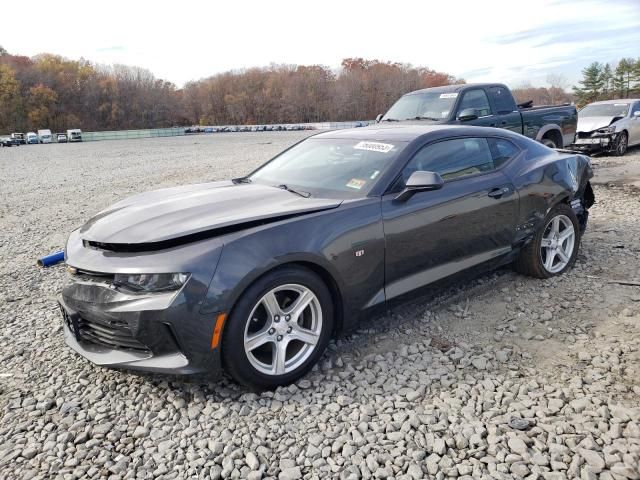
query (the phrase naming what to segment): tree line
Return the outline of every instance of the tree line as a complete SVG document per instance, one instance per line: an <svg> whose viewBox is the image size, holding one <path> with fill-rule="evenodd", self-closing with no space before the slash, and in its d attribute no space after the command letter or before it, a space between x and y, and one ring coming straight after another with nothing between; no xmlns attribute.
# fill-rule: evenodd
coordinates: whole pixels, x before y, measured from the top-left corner
<svg viewBox="0 0 640 480"><path fill-rule="evenodd" d="M620 99L640 95L640 59L624 58L615 64L594 62L582 70L582 78L578 85L572 87L579 106L599 100Z"/></svg>
<svg viewBox="0 0 640 480"><path fill-rule="evenodd" d="M321 65L278 65L225 72L200 80L189 82L181 88L168 81L157 78L146 69L121 65L105 66L85 60L70 60L57 55L43 54L31 57L10 54L0 46L0 132L25 131L47 128L57 131L76 128L92 131L166 127L190 125L229 125L366 120L386 111L402 94L417 89L465 82L450 74L410 64L351 58L344 59L337 71ZM513 89L518 102L532 101L541 105L576 101L580 106L595 100L627 97L640 93L640 60L622 59L615 65L594 63L582 70L583 78L570 94L563 76L549 75L547 79L548 87L535 87L525 84Z"/></svg>
<svg viewBox="0 0 640 480"><path fill-rule="evenodd" d="M58 131L77 127L89 131L168 127L189 125L256 124L355 120L370 119L383 112L402 94L415 89L444 85L464 81L449 74L407 64L357 58L344 59L337 73L325 66L271 65L267 67L221 73L205 79L189 82L182 88L156 77L149 70L121 65L105 66L82 60L70 60L53 54L42 54L31 58L17 55L11 55L0 47L0 132L25 131L47 128Z"/></svg>

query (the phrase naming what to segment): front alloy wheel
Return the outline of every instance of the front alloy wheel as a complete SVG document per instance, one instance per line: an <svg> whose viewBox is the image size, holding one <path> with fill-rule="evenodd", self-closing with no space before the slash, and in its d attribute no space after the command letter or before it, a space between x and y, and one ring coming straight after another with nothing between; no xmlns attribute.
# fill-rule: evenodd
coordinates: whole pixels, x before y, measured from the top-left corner
<svg viewBox="0 0 640 480"><path fill-rule="evenodd" d="M274 288L265 294L254 307L246 322L244 337L244 350L251 365L259 371L268 375L282 375L293 371L306 361L317 346L322 328L322 309L316 295L306 286L295 284L286 284Z"/></svg>
<svg viewBox="0 0 640 480"><path fill-rule="evenodd" d="M616 156L622 156L626 153L628 146L628 137L627 133L623 131L623 132L620 133L616 142L615 148L615 152L614 152Z"/></svg>
<svg viewBox="0 0 640 480"><path fill-rule="evenodd" d="M333 331L333 302L331 294L323 280L313 272L301 266L285 266L272 271L255 281L241 296L232 311L222 334L222 359L225 370L238 382L257 390L268 389L294 382L311 369L324 352Z"/></svg>

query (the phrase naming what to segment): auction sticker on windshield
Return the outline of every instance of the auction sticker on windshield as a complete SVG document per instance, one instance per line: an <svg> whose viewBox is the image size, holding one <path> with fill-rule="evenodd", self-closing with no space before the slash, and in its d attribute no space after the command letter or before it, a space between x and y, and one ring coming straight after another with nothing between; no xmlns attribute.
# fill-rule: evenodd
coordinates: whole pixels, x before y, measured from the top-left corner
<svg viewBox="0 0 640 480"><path fill-rule="evenodd" d="M352 178L346 185L347 187L356 189L360 190L366 183L366 180L358 179L356 178Z"/></svg>
<svg viewBox="0 0 640 480"><path fill-rule="evenodd" d="M459 93L442 93L439 98L443 99L452 98L457 98L458 94Z"/></svg>
<svg viewBox="0 0 640 480"><path fill-rule="evenodd" d="M361 141L353 147L354 149L372 151L384 153L387 153L393 149L394 145L385 143L373 142Z"/></svg>

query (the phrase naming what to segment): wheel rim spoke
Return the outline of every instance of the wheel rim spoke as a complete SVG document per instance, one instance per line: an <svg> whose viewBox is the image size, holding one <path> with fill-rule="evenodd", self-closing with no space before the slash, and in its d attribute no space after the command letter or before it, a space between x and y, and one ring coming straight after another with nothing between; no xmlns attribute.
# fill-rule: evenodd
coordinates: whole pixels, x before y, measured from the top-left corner
<svg viewBox="0 0 640 480"><path fill-rule="evenodd" d="M308 290L304 290L287 310L286 310L285 314L290 314L297 319L309 304L313 301L315 297L312 292Z"/></svg>
<svg viewBox="0 0 640 480"><path fill-rule="evenodd" d="M560 236L559 235L558 241L560 244L564 243L564 241L568 239L574 235L573 228L565 230Z"/></svg>
<svg viewBox="0 0 640 480"><path fill-rule="evenodd" d="M271 291L264 296L262 300L263 305L267 311L268 315L272 318L276 315L281 314L281 309L276 297L275 292Z"/></svg>
<svg viewBox="0 0 640 480"><path fill-rule="evenodd" d="M248 351L252 351L261 346L272 341L268 332L268 328L262 331L252 335L245 340L245 349Z"/></svg>
<svg viewBox="0 0 640 480"><path fill-rule="evenodd" d="M559 229L560 221L559 217L555 217L552 222L552 233L557 235L559 233Z"/></svg>
<svg viewBox="0 0 640 480"><path fill-rule="evenodd" d="M272 369L275 374L278 375L284 374L286 371L286 356L287 346L288 342L284 341L279 341L281 342L276 342L275 346L273 350L273 358Z"/></svg>
<svg viewBox="0 0 640 480"><path fill-rule="evenodd" d="M543 238L541 242L541 246L544 248L550 248L551 246L551 242L552 242L550 238Z"/></svg>
<svg viewBox="0 0 640 480"><path fill-rule="evenodd" d="M557 250L557 254L564 263L565 261L565 263L569 261L569 258L565 252L562 248L558 248Z"/></svg>
<svg viewBox="0 0 640 480"><path fill-rule="evenodd" d="M548 248L546 252L545 268L550 271L553 265L553 261L556 255L556 251L553 249Z"/></svg>
<svg viewBox="0 0 640 480"><path fill-rule="evenodd" d="M298 340L309 345L316 345L318 342L319 334L315 332L298 326L294 328L290 335L290 340Z"/></svg>

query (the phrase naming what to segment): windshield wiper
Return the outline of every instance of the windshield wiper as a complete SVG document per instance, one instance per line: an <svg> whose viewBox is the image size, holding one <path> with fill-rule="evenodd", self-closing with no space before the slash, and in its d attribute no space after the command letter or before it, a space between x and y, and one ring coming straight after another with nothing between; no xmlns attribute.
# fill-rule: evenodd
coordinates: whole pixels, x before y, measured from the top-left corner
<svg viewBox="0 0 640 480"><path fill-rule="evenodd" d="M247 183L251 183L252 181L249 177L245 176L246 177L241 177L233 179L232 180L233 183L236 184Z"/></svg>
<svg viewBox="0 0 640 480"><path fill-rule="evenodd" d="M431 120L435 121L442 120L440 119L431 117L423 116L416 116L416 117L404 119L407 120Z"/></svg>
<svg viewBox="0 0 640 480"><path fill-rule="evenodd" d="M284 184L279 184L281 185L273 185L277 188L279 188L290 192L305 198L308 198L312 195L308 192L300 191L290 188L288 185Z"/></svg>
<svg viewBox="0 0 640 480"><path fill-rule="evenodd" d="M380 121L382 122L397 122L400 120L393 118L386 118L382 120Z"/></svg>

